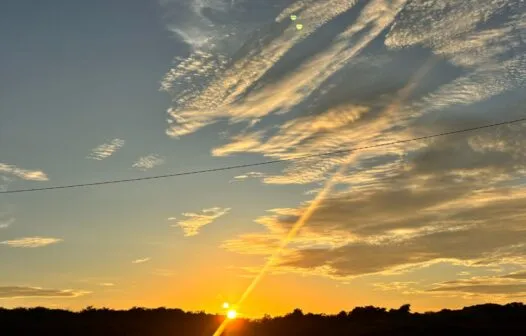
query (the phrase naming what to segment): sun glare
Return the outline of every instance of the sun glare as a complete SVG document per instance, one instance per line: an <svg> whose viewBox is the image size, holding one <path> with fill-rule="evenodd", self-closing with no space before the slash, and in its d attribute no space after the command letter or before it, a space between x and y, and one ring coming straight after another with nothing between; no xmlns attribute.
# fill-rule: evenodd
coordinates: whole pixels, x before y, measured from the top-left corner
<svg viewBox="0 0 526 336"><path fill-rule="evenodd" d="M228 319L235 319L237 316L237 312L234 310L232 309L228 311L227 314Z"/></svg>

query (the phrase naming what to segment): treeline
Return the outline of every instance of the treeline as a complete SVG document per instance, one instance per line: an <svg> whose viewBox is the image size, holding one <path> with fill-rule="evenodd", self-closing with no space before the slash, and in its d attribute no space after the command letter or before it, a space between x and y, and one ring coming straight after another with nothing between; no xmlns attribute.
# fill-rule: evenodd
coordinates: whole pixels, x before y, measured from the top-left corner
<svg viewBox="0 0 526 336"><path fill-rule="evenodd" d="M347 335L405 335L526 335L526 306L522 303L511 303L506 305L486 304L467 307L460 310L443 310L438 312L412 313L408 304L396 309L389 310L372 306L358 307L349 312L343 311L336 315L305 314L299 309L281 317L266 317L257 320L239 319L231 321L222 335L238 336ZM37 335L103 335L112 336L159 335L211 336L226 317L202 312L188 312L178 309L156 308L157 309L135 308L128 310L97 309L89 307L79 312L38 307L34 308L0 309L0 336Z"/></svg>

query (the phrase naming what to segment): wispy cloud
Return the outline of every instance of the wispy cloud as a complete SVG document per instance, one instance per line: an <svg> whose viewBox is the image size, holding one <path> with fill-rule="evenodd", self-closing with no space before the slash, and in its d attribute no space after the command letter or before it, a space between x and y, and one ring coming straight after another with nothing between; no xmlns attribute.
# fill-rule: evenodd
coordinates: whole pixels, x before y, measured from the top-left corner
<svg viewBox="0 0 526 336"><path fill-rule="evenodd" d="M43 171L37 170L29 170L20 168L14 165L5 164L0 162L0 173L8 174L21 179L31 181L48 181L48 177ZM8 180L3 180L8 182Z"/></svg>
<svg viewBox="0 0 526 336"><path fill-rule="evenodd" d="M104 283L99 283L99 286L106 287L111 287L115 286L115 284L110 282L102 282Z"/></svg>
<svg viewBox="0 0 526 336"><path fill-rule="evenodd" d="M200 229L204 226L210 224L220 217L226 214L230 211L230 208L213 207L213 208L204 209L199 213L185 213L181 214L187 219L180 220L172 226L176 226L182 228L185 236L194 236L198 234Z"/></svg>
<svg viewBox="0 0 526 336"><path fill-rule="evenodd" d="M461 295L467 294L476 295L492 295L513 297L522 296L526 296L526 283L525 278L508 277L505 276L501 277L474 277L470 279L461 279L439 283L434 285L428 292L449 294L450 293L455 293Z"/></svg>
<svg viewBox="0 0 526 336"><path fill-rule="evenodd" d="M0 215L0 229L4 229L9 227L15 222L15 218L14 217L6 218L2 218Z"/></svg>
<svg viewBox="0 0 526 336"><path fill-rule="evenodd" d="M37 287L15 286L0 286L0 299L5 298L25 298L29 297L52 298L74 298L91 293L87 291L67 289L63 290L57 289L48 289Z"/></svg>
<svg viewBox="0 0 526 336"><path fill-rule="evenodd" d="M260 172L249 172L244 174L235 176L230 182L237 182L252 178L261 178L265 176L265 174Z"/></svg>
<svg viewBox="0 0 526 336"><path fill-rule="evenodd" d="M291 24L281 35L273 35L277 32L265 29L263 33L269 35L255 36L250 39L254 43L253 50L245 48L248 54L243 55L224 70L220 69L209 83L201 84L201 89L188 92L184 89L174 93L177 106L169 110L169 114L173 121L166 134L176 137L195 132L205 126L216 122L222 118L229 118L234 121L258 119L280 109L287 111L299 102L315 88L316 83L320 83L335 70L324 71L328 68L338 67L327 58L315 60L312 64L306 65L307 73L292 77L275 86L271 86L263 92L254 94L243 103L238 104L239 98L243 97L251 87L259 81L293 46L306 38L322 25L332 18L346 11L354 5L354 1L329 0L322 2L305 1L301 5L295 4L298 10L303 10L302 18L307 23L300 34ZM345 58L341 52L341 44L336 49L332 49L332 56L339 56L341 60L340 64L345 64ZM200 83L203 78L198 78L195 82ZM250 30L256 31L257 25ZM240 38L236 36L231 39L236 40ZM190 83L185 83L186 89Z"/></svg>
<svg viewBox="0 0 526 336"><path fill-rule="evenodd" d="M23 248L33 248L42 247L58 243L63 240L59 238L39 237L26 237L24 238L16 239L4 241L0 242L0 244L6 245L10 247Z"/></svg>
<svg viewBox="0 0 526 336"><path fill-rule="evenodd" d="M87 158L97 160L102 160L107 158L111 156L125 144L125 140L120 139L116 138L109 142L98 146L94 148L88 156Z"/></svg>
<svg viewBox="0 0 526 336"><path fill-rule="evenodd" d="M13 179L3 175L0 175L0 192L9 190L8 189L9 183L12 182Z"/></svg>
<svg viewBox="0 0 526 336"><path fill-rule="evenodd" d="M401 282L397 281L392 282L382 283L374 283L373 285L377 290L389 292L397 292L403 294L414 294L421 293L421 290L416 289L418 286L418 282L410 281Z"/></svg>
<svg viewBox="0 0 526 336"><path fill-rule="evenodd" d="M500 277L504 278L513 279L517 279L526 281L526 271L520 271L522 272L517 272L509 274L507 274Z"/></svg>
<svg viewBox="0 0 526 336"><path fill-rule="evenodd" d="M301 272L312 272L333 277L350 277L374 273L388 274L426 266L445 261L467 265L493 265L509 262L519 265L525 262L526 236L522 227L526 215L522 205L526 200L526 189L509 183L514 181L526 167L526 160L516 152L526 141L520 128L504 127L497 132L489 131L461 139L440 139L393 164L386 162L400 157L390 155L371 157L363 161L366 168L351 168L349 177L340 182L350 187L330 197L319 207L294 243L299 244L282 257L281 266ZM297 209L275 209L272 214L257 219L268 231L267 235L279 237L290 230L309 202ZM255 253L272 249L273 243L242 234L238 239L226 242L223 247L242 253ZM363 255L371 256L364 260Z"/></svg>
<svg viewBox="0 0 526 336"><path fill-rule="evenodd" d="M161 165L165 162L165 158L160 156L156 154L149 154L151 155L144 156L139 158L132 166L134 168L144 171L155 167Z"/></svg>
<svg viewBox="0 0 526 336"><path fill-rule="evenodd" d="M151 258L147 257L138 259L132 261L133 264L138 264L145 263L151 260Z"/></svg>
<svg viewBox="0 0 526 336"><path fill-rule="evenodd" d="M276 1L280 11L258 29L235 54L223 53L220 60L212 50L196 50L167 74L162 87L173 96L167 133L175 138L197 132L206 126L223 121L228 137L211 150L212 155L252 154L275 159L289 159L402 140L401 144L352 152L348 168L337 182L337 189L320 206L283 255L275 270L315 274L338 278L406 272L443 262L468 266L497 266L506 263L522 265L526 251L524 227L526 194L524 183L526 138L521 125L417 142L404 142L410 138L467 128L519 117L526 80L526 51L523 41L526 15L524 2L504 0L434 1L430 2L373 0L365 2L333 0L325 1L303 0L286 4ZM311 202L305 202L294 208L274 209L256 220L265 231L249 232L225 241L222 247L239 253L269 255ZM237 176L231 181L261 178L264 183L284 185L322 183L344 161L343 154L283 162L283 171L270 174L250 173ZM290 14L299 14L305 29L300 33L286 23ZM190 213L187 225L190 229L210 220ZM197 234L197 230L188 230L188 235ZM332 33L331 38L319 38Z"/></svg>

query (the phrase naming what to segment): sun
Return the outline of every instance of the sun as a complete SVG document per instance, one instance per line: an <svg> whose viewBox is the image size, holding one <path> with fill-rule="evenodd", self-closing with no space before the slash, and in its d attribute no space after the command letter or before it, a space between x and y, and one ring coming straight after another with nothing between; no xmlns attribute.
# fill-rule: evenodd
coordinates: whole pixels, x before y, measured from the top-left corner
<svg viewBox="0 0 526 336"><path fill-rule="evenodd" d="M231 309L229 310L228 310L227 314L227 318L230 319L235 319L237 316L237 312L235 310Z"/></svg>

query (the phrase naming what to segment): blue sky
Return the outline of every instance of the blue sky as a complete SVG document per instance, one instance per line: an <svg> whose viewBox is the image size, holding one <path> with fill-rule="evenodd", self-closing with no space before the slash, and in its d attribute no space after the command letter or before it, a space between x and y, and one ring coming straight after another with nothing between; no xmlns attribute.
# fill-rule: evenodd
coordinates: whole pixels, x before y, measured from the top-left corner
<svg viewBox="0 0 526 336"><path fill-rule="evenodd" d="M517 0L436 1L428 5L423 1L312 1L215 0L97 1L7 1L0 4L0 96L0 188L4 191L139 177L302 156L411 138L521 117L526 88L525 4ZM58 305L77 309L88 304L118 307L168 305L191 309L219 309L221 300L235 300L280 241L306 210L328 180L333 186L245 308L245 314L280 313L298 306L317 311L337 311L350 304L399 305L411 300L419 310L525 297L524 268L524 186L520 184L525 168L521 124L474 133L369 150L347 156L289 162L276 165L161 180L85 188L0 195L0 288L26 288L26 293L0 296L0 305ZM315 291L324 298L303 295Z"/></svg>

